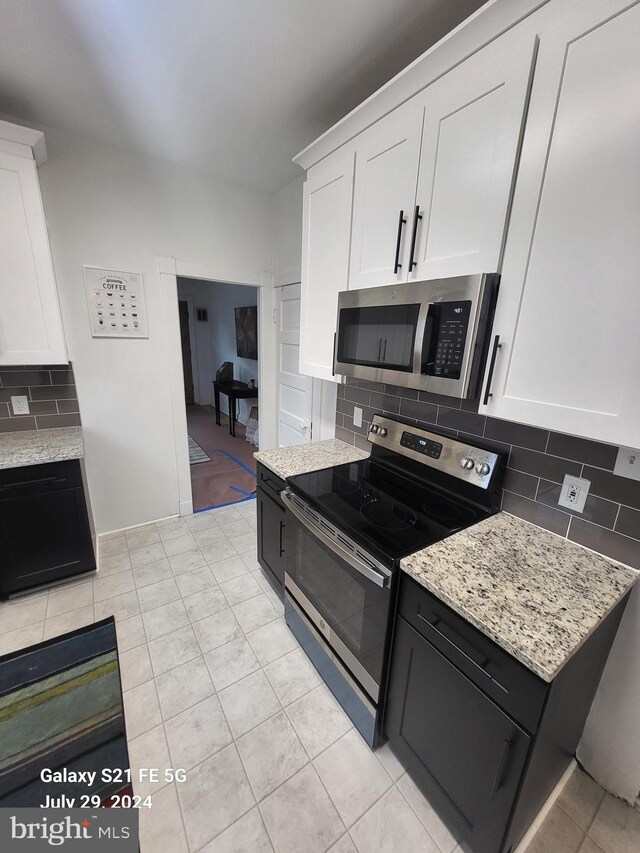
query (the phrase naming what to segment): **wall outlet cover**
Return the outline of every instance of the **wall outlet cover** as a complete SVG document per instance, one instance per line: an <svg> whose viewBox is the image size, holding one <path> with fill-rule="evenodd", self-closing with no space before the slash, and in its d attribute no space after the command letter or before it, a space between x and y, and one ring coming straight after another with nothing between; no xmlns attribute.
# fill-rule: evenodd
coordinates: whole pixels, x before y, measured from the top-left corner
<svg viewBox="0 0 640 853"><path fill-rule="evenodd" d="M616 462L613 473L616 475L629 478L640 481L640 450L628 447L620 447L618 451Z"/></svg>
<svg viewBox="0 0 640 853"><path fill-rule="evenodd" d="M582 514L591 484L589 480L566 474L563 483L558 501L558 505L572 510Z"/></svg>
<svg viewBox="0 0 640 853"><path fill-rule="evenodd" d="M353 414L353 425L357 427L362 427L362 423L363 409L358 407L354 407Z"/></svg>
<svg viewBox="0 0 640 853"><path fill-rule="evenodd" d="M14 416L15 415L29 415L29 407L28 400L27 396L19 395L11 396L11 403Z"/></svg>

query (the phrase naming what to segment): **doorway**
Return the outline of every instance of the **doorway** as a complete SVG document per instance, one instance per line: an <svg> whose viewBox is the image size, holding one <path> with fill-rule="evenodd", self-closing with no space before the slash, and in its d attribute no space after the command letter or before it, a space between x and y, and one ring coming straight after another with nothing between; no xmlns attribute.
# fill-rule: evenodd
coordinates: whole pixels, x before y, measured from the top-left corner
<svg viewBox="0 0 640 853"><path fill-rule="evenodd" d="M259 447L258 354L258 287L177 276L177 282L183 376L189 449L189 465L194 512L253 499L255 488L255 462L253 454Z"/></svg>

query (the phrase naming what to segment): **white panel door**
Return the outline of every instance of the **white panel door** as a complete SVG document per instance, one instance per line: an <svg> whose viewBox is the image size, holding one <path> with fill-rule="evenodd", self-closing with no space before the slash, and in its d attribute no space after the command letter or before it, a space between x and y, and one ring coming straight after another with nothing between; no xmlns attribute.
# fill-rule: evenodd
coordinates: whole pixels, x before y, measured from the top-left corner
<svg viewBox="0 0 640 853"><path fill-rule="evenodd" d="M505 253L502 284L494 326L501 342L486 413L622 445L640 447L640 284L640 4L620 12L621 0L584 0L570 6L572 12L542 32L520 168Z"/></svg>
<svg viewBox="0 0 640 853"><path fill-rule="evenodd" d="M499 271L510 196L516 164L536 41L535 35L528 26L518 28L503 35L429 86L420 98L425 113L416 205L422 218L411 223L411 229L417 228L417 241L409 281Z"/></svg>
<svg viewBox="0 0 640 853"><path fill-rule="evenodd" d="M423 105L414 97L358 136L356 140L356 169L355 173L351 257L349 273L349 290L406 281L408 272L409 224L413 215L422 127Z"/></svg>
<svg viewBox="0 0 640 853"><path fill-rule="evenodd" d="M308 376L337 381L333 373L333 347L337 313L337 297L339 292L347 289L353 188L354 158L353 149L335 153L308 171L303 193L303 220L300 349L300 372Z"/></svg>
<svg viewBox="0 0 640 853"><path fill-rule="evenodd" d="M279 446L284 447L309 442L311 438L311 423L313 378L299 373L300 325L300 301L301 289L299 284L281 288L277 308L277 339L279 363L279 397L278 438Z"/></svg>
<svg viewBox="0 0 640 853"><path fill-rule="evenodd" d="M43 364L65 363L67 359L54 275L35 162L31 159L6 153L0 153L0 365Z"/></svg>

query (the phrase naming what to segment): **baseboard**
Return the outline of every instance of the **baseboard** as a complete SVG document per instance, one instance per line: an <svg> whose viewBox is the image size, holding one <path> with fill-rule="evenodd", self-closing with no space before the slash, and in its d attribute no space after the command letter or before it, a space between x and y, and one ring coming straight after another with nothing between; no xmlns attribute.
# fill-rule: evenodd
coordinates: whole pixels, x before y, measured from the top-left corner
<svg viewBox="0 0 640 853"><path fill-rule="evenodd" d="M570 763L562 776L543 805L539 812L513 853L524 853L559 797L561 793L577 766L577 762L574 757Z"/></svg>

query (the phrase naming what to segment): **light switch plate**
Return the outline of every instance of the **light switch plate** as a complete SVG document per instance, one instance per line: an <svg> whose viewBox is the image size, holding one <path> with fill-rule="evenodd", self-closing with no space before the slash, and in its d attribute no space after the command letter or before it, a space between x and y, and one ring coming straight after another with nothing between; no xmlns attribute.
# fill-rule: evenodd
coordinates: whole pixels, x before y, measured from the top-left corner
<svg viewBox="0 0 640 853"><path fill-rule="evenodd" d="M354 407L353 414L353 425L357 427L362 427L362 423L363 409L359 407Z"/></svg>
<svg viewBox="0 0 640 853"><path fill-rule="evenodd" d="M589 491L591 483L589 480L566 474L563 483L558 501L558 505L572 510L576 512L583 512L585 504Z"/></svg>
<svg viewBox="0 0 640 853"><path fill-rule="evenodd" d="M29 407L28 400L27 396L21 395L17 395L15 396L11 396L11 401L13 413L15 415L29 415Z"/></svg>
<svg viewBox="0 0 640 853"><path fill-rule="evenodd" d="M618 451L616 462L614 469L614 474L640 481L640 450L627 447L620 447Z"/></svg>

